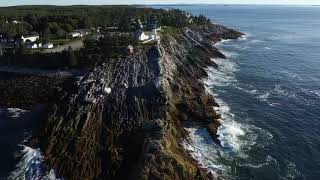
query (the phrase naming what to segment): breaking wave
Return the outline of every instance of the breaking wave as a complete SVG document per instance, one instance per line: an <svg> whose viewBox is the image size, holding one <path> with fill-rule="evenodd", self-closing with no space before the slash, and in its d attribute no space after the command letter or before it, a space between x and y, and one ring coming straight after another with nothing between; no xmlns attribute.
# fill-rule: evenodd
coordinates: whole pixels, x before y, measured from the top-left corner
<svg viewBox="0 0 320 180"><path fill-rule="evenodd" d="M17 140L21 144L13 144L17 147L12 154L8 154L8 156L13 155L17 162L13 171L12 170L7 178L5 179L14 180L60 180L56 176L54 170L48 169L44 162L44 158L39 148L35 149L24 145L30 138L33 130L26 128L21 129L22 138ZM0 117L2 117L8 121L16 121L20 122L26 120L22 118L30 111L17 108L11 108L1 109L0 107ZM7 137L10 138L12 137Z"/></svg>
<svg viewBox="0 0 320 180"><path fill-rule="evenodd" d="M184 147L188 150L192 157L197 160L200 165L208 171L208 173L220 178L225 179L235 178L233 174L234 169L241 166L259 168L257 167L267 166L268 164L266 159L257 162L251 159L252 158L248 154L252 147L255 146L259 137L259 143L261 140L265 140L258 145L262 147L266 146L273 137L269 132L255 126L237 122L235 115L231 113L230 107L215 94L215 99L219 106L213 108L222 116L219 120L222 124L218 129L217 133L220 144L218 144L214 141L205 127L186 127L186 129L189 133L189 140L183 143ZM244 162L242 164L234 164L238 161ZM251 162L256 162L259 164L254 164Z"/></svg>
<svg viewBox="0 0 320 180"><path fill-rule="evenodd" d="M228 85L237 81L234 74L238 69L238 66L233 62L227 59L222 59L218 58L216 59L212 59L218 66L218 68L213 67L209 67L206 69L208 74L208 78L206 80L205 78L205 83L208 87L213 86L228 86Z"/></svg>
<svg viewBox="0 0 320 180"><path fill-rule="evenodd" d="M21 150L17 156L20 160L15 169L10 175L8 179L11 180L30 180L28 179L37 180L59 180L56 176L54 170L48 170L44 162L44 158L40 150L41 149L34 149L24 145L20 145Z"/></svg>

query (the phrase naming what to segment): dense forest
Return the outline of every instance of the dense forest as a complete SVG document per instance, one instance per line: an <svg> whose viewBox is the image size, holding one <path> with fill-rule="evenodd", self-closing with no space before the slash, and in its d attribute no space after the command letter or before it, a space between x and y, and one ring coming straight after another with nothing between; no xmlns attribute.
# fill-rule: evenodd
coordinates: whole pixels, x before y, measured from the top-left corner
<svg viewBox="0 0 320 180"><path fill-rule="evenodd" d="M30 68L43 69L63 69L74 68L89 69L101 64L111 58L120 58L129 54L127 48L129 44L137 48L139 47L139 43L137 39L129 33L125 34L119 34L117 35L112 35L106 34L98 40L88 39L84 40L84 46L82 49L75 51L70 48L61 52L51 53L29 53L30 50L22 46L19 47L13 51L6 51L3 56L0 57L0 64L8 66L17 66Z"/></svg>
<svg viewBox="0 0 320 180"><path fill-rule="evenodd" d="M47 38L63 36L63 35L76 29L82 29L96 27L119 27L119 30L124 31L130 31L134 26L133 24L135 19L140 19L142 23L146 24L155 21L164 26L183 27L191 23L205 23L209 21L205 16L192 17L186 16L187 13L183 11L175 9L166 10L162 9L154 9L145 7L129 6L50 6L20 6L18 7L10 7L0 8L0 33L10 36L25 35L37 33L42 37L47 37ZM189 20L193 18L193 22Z"/></svg>
<svg viewBox="0 0 320 180"><path fill-rule="evenodd" d="M19 66L33 68L37 68L56 69L77 67L84 68L91 68L111 58L118 58L126 54L126 49L129 44L134 46L135 48L144 46L139 45L135 32L140 29L142 24L146 31L157 25L169 27L166 29L177 29L192 25L197 25L206 24L211 21L204 16L194 16L181 10L175 9L163 10L165 9L154 9L142 6L20 6L16 7L0 7L0 38L20 39L21 35L26 35L39 34L41 42L52 42L55 40L70 40L65 36L68 33L78 29L101 29L98 36L103 38L97 39L88 37L83 39L84 43L84 47L80 50L74 51L70 49L57 53L43 53L38 50L31 50L22 43L15 43L4 50L5 44L2 48L0 40L0 64L11 66ZM113 32L108 31L111 27Z"/></svg>

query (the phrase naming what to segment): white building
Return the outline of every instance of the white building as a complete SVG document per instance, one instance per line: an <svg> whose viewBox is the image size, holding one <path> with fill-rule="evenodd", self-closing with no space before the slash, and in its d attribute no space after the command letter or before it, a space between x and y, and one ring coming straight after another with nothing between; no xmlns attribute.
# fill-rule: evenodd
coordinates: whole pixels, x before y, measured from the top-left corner
<svg viewBox="0 0 320 180"><path fill-rule="evenodd" d="M80 34L80 36L86 36L91 34L91 30L89 29L79 29L73 32L79 32Z"/></svg>
<svg viewBox="0 0 320 180"><path fill-rule="evenodd" d="M67 35L70 35L72 38L81 37L81 33L79 32L72 32Z"/></svg>
<svg viewBox="0 0 320 180"><path fill-rule="evenodd" d="M28 42L26 41L34 42L38 40L39 38L39 36L37 35L33 36L22 36L21 39L23 42L24 43Z"/></svg>
<svg viewBox="0 0 320 180"><path fill-rule="evenodd" d="M43 48L48 49L50 49L54 47L55 46L51 43L46 43L48 44L44 44L43 47Z"/></svg>
<svg viewBox="0 0 320 180"><path fill-rule="evenodd" d="M149 39L149 35L148 37L144 32L140 32L138 35L139 41L144 41Z"/></svg>
<svg viewBox="0 0 320 180"><path fill-rule="evenodd" d="M13 20L12 22L13 24L17 24L21 23L21 22L17 20Z"/></svg>
<svg viewBox="0 0 320 180"><path fill-rule="evenodd" d="M154 28L152 31L153 39L157 40L158 39L160 38L157 33L158 29L157 31L157 28Z"/></svg>
<svg viewBox="0 0 320 180"><path fill-rule="evenodd" d="M33 49L37 49L38 48L38 44L34 43L32 43L28 45L27 44L27 48Z"/></svg>

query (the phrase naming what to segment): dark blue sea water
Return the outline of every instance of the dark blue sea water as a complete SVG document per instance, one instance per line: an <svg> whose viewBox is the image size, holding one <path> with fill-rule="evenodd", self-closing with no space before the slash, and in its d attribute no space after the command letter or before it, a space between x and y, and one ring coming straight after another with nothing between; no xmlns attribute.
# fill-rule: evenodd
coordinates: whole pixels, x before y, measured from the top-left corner
<svg viewBox="0 0 320 180"><path fill-rule="evenodd" d="M203 14L211 18L213 22L225 25L247 33L246 37L239 40L222 42L216 45L228 56L228 60L214 59L216 63L220 65L219 69L208 68L209 78L204 81L221 106L217 109L222 115L223 126L219 130L222 147L215 145L210 139L204 129L194 128L189 128L193 142L193 154L200 162L217 176L222 179L320 179L320 7L304 6L275 6L233 5L227 6L219 5L201 5L197 6L172 6L197 14Z"/></svg>

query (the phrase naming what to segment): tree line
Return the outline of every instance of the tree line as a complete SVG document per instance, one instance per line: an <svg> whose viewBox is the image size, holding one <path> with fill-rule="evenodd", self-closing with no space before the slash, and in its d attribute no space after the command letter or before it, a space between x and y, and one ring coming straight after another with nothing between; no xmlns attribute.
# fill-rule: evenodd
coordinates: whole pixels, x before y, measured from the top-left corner
<svg viewBox="0 0 320 180"><path fill-rule="evenodd" d="M163 9L156 9L140 6L141 7L133 6L20 6L16 7L4 7L0 8L0 33L5 34L12 37L23 34L28 35L36 33L43 37L50 38L62 36L76 29L85 29L93 27L118 27L120 31L132 31L132 19L139 19L143 22L149 22L156 21L160 24L165 26L184 27L192 23L206 23L210 20L203 16L197 16L187 17L186 12L176 9L165 10ZM14 21L18 21L18 23L11 23ZM194 21L189 21L191 17Z"/></svg>

